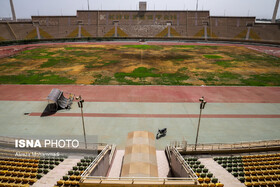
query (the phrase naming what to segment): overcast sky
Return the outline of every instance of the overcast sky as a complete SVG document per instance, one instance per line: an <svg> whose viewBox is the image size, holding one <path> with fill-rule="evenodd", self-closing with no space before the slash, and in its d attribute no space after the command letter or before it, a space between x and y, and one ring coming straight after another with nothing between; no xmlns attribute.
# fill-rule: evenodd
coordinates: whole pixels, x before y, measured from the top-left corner
<svg viewBox="0 0 280 187"><path fill-rule="evenodd" d="M199 3L198 10L210 10L210 15L213 16L255 16L258 18L271 18L272 16L276 0L198 0ZM13 0L17 18L29 18L33 15L76 15L76 10L88 10L87 0ZM90 10L138 10L138 6L139 0L89 0ZM196 0L146 0L148 8L148 10L196 10ZM0 0L0 17L12 17L9 0ZM280 18L279 7L277 17Z"/></svg>

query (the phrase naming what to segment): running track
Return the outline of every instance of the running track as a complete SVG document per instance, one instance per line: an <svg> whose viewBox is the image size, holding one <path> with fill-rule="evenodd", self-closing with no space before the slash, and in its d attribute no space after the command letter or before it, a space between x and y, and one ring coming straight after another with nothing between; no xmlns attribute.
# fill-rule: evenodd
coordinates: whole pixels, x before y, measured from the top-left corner
<svg viewBox="0 0 280 187"><path fill-rule="evenodd" d="M81 95L85 101L94 102L176 102L199 102L198 99L203 95L208 102L213 103L280 103L280 87L228 87L220 86L222 87L210 86L104 86L82 85L0 85L0 101L45 101L52 88L58 88L67 93L75 94L76 96Z"/></svg>

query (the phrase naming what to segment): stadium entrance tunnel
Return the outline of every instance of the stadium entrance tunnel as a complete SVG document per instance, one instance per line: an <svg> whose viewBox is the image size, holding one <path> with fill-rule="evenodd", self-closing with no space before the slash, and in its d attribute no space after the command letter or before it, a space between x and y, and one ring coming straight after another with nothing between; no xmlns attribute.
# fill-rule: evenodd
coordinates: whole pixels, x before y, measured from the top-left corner
<svg viewBox="0 0 280 187"><path fill-rule="evenodd" d="M83 174L79 184L81 187L94 186L163 186L161 185L168 186L199 186L196 175L191 169L177 150L173 147L167 147L165 151L162 151L162 154L157 151L155 147L155 137L153 133L145 131L136 131L128 133L125 150L122 153L120 150L116 150L115 146L106 146L91 165L87 168ZM159 162L166 161L166 172L161 172L158 163L158 159L162 159Z"/></svg>

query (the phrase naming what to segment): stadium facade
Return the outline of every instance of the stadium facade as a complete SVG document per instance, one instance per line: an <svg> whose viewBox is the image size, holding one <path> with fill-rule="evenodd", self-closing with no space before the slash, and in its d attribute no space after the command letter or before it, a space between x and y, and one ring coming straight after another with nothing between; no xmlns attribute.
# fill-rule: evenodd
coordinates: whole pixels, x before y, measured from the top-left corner
<svg viewBox="0 0 280 187"><path fill-rule="evenodd" d="M211 16L209 11L147 11L142 9L138 11L133 11L91 10L87 11L83 10L78 10L76 16L32 16L31 21L0 21L0 39L5 41L14 40L63 38L96 37L141 37L146 38L150 37L157 38L183 38L206 39L212 38L215 39L234 39L238 40L271 41L275 42L280 41L280 23L257 23L255 17L237 17Z"/></svg>

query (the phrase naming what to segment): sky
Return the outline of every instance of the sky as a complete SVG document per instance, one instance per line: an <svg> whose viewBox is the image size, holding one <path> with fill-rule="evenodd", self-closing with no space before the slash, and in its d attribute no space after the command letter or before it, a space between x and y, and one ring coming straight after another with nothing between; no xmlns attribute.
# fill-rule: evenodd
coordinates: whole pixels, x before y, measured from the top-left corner
<svg viewBox="0 0 280 187"><path fill-rule="evenodd" d="M31 18L32 15L76 15L76 10L88 10L88 1L90 6L90 10L138 10L139 0L18 0L13 0L17 18ZM198 10L209 10L211 16L255 16L258 18L267 18L271 19L273 13L276 0L198 0ZM148 10L195 10L197 0L146 0ZM0 17L12 17L9 0L0 0ZM280 11L278 7L277 18L280 18Z"/></svg>

